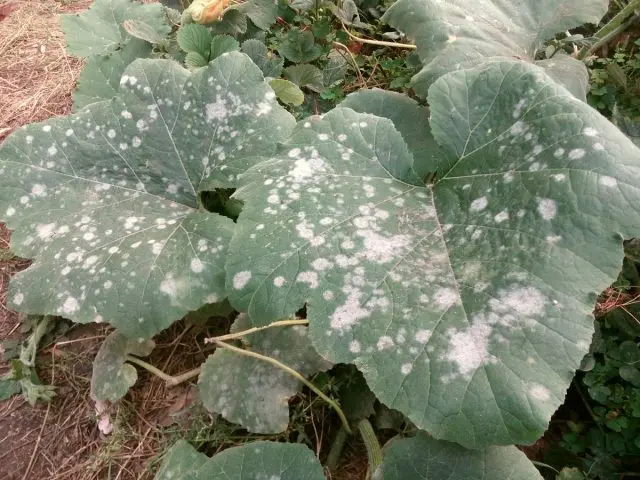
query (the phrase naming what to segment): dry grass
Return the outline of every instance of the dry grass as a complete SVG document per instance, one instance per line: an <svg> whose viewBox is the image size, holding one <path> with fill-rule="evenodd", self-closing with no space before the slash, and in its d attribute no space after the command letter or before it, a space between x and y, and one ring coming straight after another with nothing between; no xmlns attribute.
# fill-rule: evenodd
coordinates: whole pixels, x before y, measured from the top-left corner
<svg viewBox="0 0 640 480"><path fill-rule="evenodd" d="M16 9L4 20L0 23L0 141L17 128L25 124L68 113L71 107L71 92L83 64L81 60L68 56L64 49L64 37L60 27L58 14L77 11L86 7L91 0L18 0Z"/></svg>

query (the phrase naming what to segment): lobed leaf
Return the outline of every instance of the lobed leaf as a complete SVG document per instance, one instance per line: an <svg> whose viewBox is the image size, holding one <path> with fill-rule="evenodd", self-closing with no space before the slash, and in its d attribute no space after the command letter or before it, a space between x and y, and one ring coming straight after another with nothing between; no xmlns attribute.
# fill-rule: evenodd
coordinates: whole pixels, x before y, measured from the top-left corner
<svg viewBox="0 0 640 480"><path fill-rule="evenodd" d="M572 376L587 352L593 331L592 311L596 296L616 278L622 259L622 239L637 235L640 222L640 157L638 149L613 125L534 66L510 60L449 74L437 81L429 92L433 137L442 147L438 155L414 155L406 142L408 125L344 108L301 122L278 156L246 173L236 196L246 202L230 247L227 263L227 286L232 306L248 313L255 326L290 316L306 303L312 341L320 355L334 362L355 363L380 401L404 413L419 427L438 437L474 449L490 444L532 443L545 429L552 413L561 404ZM419 172L430 171L436 166L435 184L426 186ZM253 250L262 252L259 263L245 255Z"/></svg>
<svg viewBox="0 0 640 480"><path fill-rule="evenodd" d="M276 21L278 10L277 4L272 0L246 0L245 2L237 4L233 8L245 14L253 23L257 27L261 30L268 30Z"/></svg>
<svg viewBox="0 0 640 480"><path fill-rule="evenodd" d="M125 29L124 24L126 20L140 21L145 23L147 27L157 35L163 37L169 34L171 29L167 24L163 6L158 3L145 4L131 0L95 0L88 10L79 14L61 15L61 21L67 43L67 49L73 56L88 57L94 55L100 55L115 51L124 46L126 39L131 38Z"/></svg>
<svg viewBox="0 0 640 480"><path fill-rule="evenodd" d="M156 345L151 340L141 342L137 340L132 340L117 332L112 332L105 340L101 346L94 361L91 383L91 394L94 399L114 402L122 398L137 381L137 372L135 367L125 362L128 354L140 356L148 356Z"/></svg>
<svg viewBox="0 0 640 480"><path fill-rule="evenodd" d="M193 23L184 25L179 30L177 36L177 41L181 49L189 53L197 53L207 59L209 58L212 42L212 36L208 29L202 25Z"/></svg>
<svg viewBox="0 0 640 480"><path fill-rule="evenodd" d="M393 440L385 447L383 464L373 476L373 480L403 480L408 479L417 480L421 479L474 480L494 479L507 480L531 480L543 478L526 456L514 446L502 447L489 447L481 451L468 450L456 444L437 440L420 431L416 437Z"/></svg>
<svg viewBox="0 0 640 480"><path fill-rule="evenodd" d="M234 225L231 219L203 210L198 201L200 191L235 187L238 174L273 151L277 142L288 135L294 119L279 105L258 68L242 53L227 53L193 74L169 60L136 60L123 75L118 96L111 101L92 104L76 114L21 128L0 146L0 214L13 231L13 251L26 258L35 258L32 266L14 277L10 290L10 304L15 310L60 315L81 323L107 321L128 337L149 338L193 310L225 298L224 259Z"/></svg>
<svg viewBox="0 0 640 480"><path fill-rule="evenodd" d="M242 45L242 52L249 56L254 63L261 69L265 77L271 77L275 78L280 76L284 64L284 60L276 55L271 55L265 44L255 39L251 39L245 41Z"/></svg>
<svg viewBox="0 0 640 480"><path fill-rule="evenodd" d="M321 70L315 66L310 64L299 64L290 66L284 69L284 76L293 83L301 87L305 87L313 91L318 92L322 91L324 87L323 80L323 74Z"/></svg>
<svg viewBox="0 0 640 480"><path fill-rule="evenodd" d="M261 433L280 433L287 429L289 421L289 399L300 391L301 382L286 372L262 360L245 356L219 347L206 361L199 379L200 396L204 405L208 410L219 413L228 421L239 424L250 432ZM294 326L267 330L253 334L243 340L245 348L278 360L306 377L330 368L331 364L318 355L311 344L306 327ZM232 327L232 332L245 330L251 326L245 315L240 315Z"/></svg>
<svg viewBox="0 0 640 480"><path fill-rule="evenodd" d="M426 97L428 88L434 81L445 73L478 65L493 59L501 60L518 58L531 62L535 60L537 51L550 39L557 34L587 23L598 23L608 9L608 0L525 0L517 2L498 0L482 0L479 4L461 0L440 1L436 0L399 0L383 15L383 21L404 33L415 42L424 67L413 79L413 85L419 96ZM548 74L565 85L578 98L585 99L586 91L582 86L589 83L587 71L582 62L567 56L559 56L550 61L540 62L541 66L549 69Z"/></svg>
<svg viewBox="0 0 640 480"><path fill-rule="evenodd" d="M212 60L226 53L234 51L239 51L240 47L239 43L232 37L228 35L218 35L213 38L211 42L211 48L210 59Z"/></svg>

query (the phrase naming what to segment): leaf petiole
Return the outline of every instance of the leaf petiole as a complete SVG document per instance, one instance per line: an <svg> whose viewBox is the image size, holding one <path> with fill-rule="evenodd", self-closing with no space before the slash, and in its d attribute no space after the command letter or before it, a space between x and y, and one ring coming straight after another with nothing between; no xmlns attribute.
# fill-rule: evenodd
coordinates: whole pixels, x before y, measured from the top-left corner
<svg viewBox="0 0 640 480"><path fill-rule="evenodd" d="M287 320L281 320L262 327L255 327L245 330L216 337L211 337L204 340L205 343L216 343L241 338L248 335L274 327L281 327L301 325L308 325L308 320L302 319L291 319Z"/></svg>
<svg viewBox="0 0 640 480"><path fill-rule="evenodd" d="M160 378L166 382L167 386L172 387L176 386L190 379L199 375L202 367L198 367L176 376L169 375L151 364L131 355L126 355L126 361L135 364Z"/></svg>

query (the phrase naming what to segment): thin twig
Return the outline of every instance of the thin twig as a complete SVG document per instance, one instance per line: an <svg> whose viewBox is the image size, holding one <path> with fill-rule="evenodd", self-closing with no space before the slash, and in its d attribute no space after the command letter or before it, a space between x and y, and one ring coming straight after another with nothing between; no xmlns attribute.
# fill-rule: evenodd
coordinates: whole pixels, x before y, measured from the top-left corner
<svg viewBox="0 0 640 480"><path fill-rule="evenodd" d="M243 355L255 358L268 363L288 373L300 381L321 398L335 410L339 417L346 431L350 434L353 434L345 414L336 402L326 395L297 371L273 358L249 350L245 350L217 340L214 340L217 346L230 350Z"/></svg>
<svg viewBox="0 0 640 480"><path fill-rule="evenodd" d="M238 339L251 334L268 329L276 327L281 327L301 325L308 325L308 320L300 319L291 319L278 321L262 327L255 327L239 332L224 335L216 337L211 337L204 340L205 343L214 343L236 339Z"/></svg>
<svg viewBox="0 0 640 480"><path fill-rule="evenodd" d="M382 46L394 48L399 48L415 50L418 46L411 44L407 44L377 40L370 39L366 39L353 35L347 28L345 24L341 21L343 29L352 40L364 44L369 44L378 46Z"/></svg>
<svg viewBox="0 0 640 480"><path fill-rule="evenodd" d="M333 46L346 52L350 58L352 66L356 71L357 76L360 83L366 86L366 82L363 76L355 58L352 53L347 46L342 43L333 40L332 45Z"/></svg>

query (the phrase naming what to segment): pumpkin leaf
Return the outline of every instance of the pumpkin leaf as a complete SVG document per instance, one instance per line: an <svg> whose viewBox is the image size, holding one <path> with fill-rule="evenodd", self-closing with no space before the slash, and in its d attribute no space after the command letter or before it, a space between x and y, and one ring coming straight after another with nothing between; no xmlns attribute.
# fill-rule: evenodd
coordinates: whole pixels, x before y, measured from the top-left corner
<svg viewBox="0 0 640 480"><path fill-rule="evenodd" d="M207 358L198 382L203 404L208 410L219 413L228 421L239 424L250 432L261 433L279 433L285 431L289 422L289 399L300 391L301 382L286 372L262 360L247 356L219 347L215 353ZM307 377L330 368L331 364L318 355L311 345L306 327L295 326L258 332L243 339L246 348L250 350L276 359ZM233 325L232 332L244 330L251 327L245 315L240 315Z"/></svg>
<svg viewBox="0 0 640 480"><path fill-rule="evenodd" d="M149 338L191 311L225 298L224 264L228 242L235 227L232 220L199 207L200 192L237 186L237 175L274 150L277 142L288 135L294 119L276 102L275 94L265 82L259 69L244 55L233 51L192 74L169 60L138 60L129 66L121 80L118 96L110 101L94 103L74 115L57 118L19 130L0 145L0 214L13 231L13 252L34 261L31 267L15 276L10 287L10 306L19 311L57 314L81 323L107 321L129 338Z"/></svg>
<svg viewBox="0 0 640 480"><path fill-rule="evenodd" d="M170 33L171 29L167 24L163 6L158 3L143 4L132 0L95 0L87 11L77 14L61 15L61 21L67 43L67 50L73 55L81 57L87 57L104 54L115 51L123 47L127 39L131 38L124 25L125 20L141 21L146 24L147 29L159 37L164 37Z"/></svg>
<svg viewBox="0 0 640 480"><path fill-rule="evenodd" d="M229 448L208 459L203 454L199 453L184 440L179 440L169 451L155 479L160 480L178 479L199 480L217 479L222 480L243 480L266 479L293 480L325 480L322 467L318 460L308 448L301 444L291 444L263 441L253 442L240 446Z"/></svg>
<svg viewBox="0 0 640 480"><path fill-rule="evenodd" d="M156 345L151 340L145 341L132 340L117 332L112 332L105 340L101 346L94 361L91 383L91 391L92 397L98 400L115 402L124 396L137 380L137 372L134 366L125 362L128 354L139 356L148 356Z"/></svg>
<svg viewBox="0 0 640 480"><path fill-rule="evenodd" d="M502 447L489 447L484 450L468 450L453 443L437 440L420 431L416 437L392 440L385 448L383 464L373 476L373 480L435 479L444 478L451 480L483 480L488 478L506 480L534 480L543 478L525 454L514 446Z"/></svg>
<svg viewBox="0 0 640 480"><path fill-rule="evenodd" d="M545 42L557 34L587 23L597 24L608 10L608 0L526 0L518 2L505 2L501 0L487 0L478 8L476 4L460 0L442 2L435 0L399 0L383 15L383 21L404 33L415 42L424 67L413 79L413 86L419 96L426 97L429 86L438 78L447 72L472 67L494 59L500 60L517 58L534 63L538 50L545 48ZM582 84L588 83L587 70L578 60L565 56L541 62L541 66L549 68L549 75L558 80L566 79L565 86L579 98L584 99ZM582 79L574 80L573 74L578 71Z"/></svg>
<svg viewBox="0 0 640 480"><path fill-rule="evenodd" d="M379 400L437 438L457 442L470 449L493 444L527 444L539 437L563 399L573 374L588 351L593 331L592 311L596 295L614 281L620 269L623 238L635 237L640 220L640 156L637 147L607 120L556 83L539 66L507 60L452 73L440 78L430 90L431 130L441 153L415 158L405 138L407 125L340 107L322 116L301 121L279 155L247 172L235 196L244 201L227 260L227 286L231 304L259 326L288 317L306 304L311 339L317 351L331 362L356 364ZM435 170L435 180L426 184L418 172ZM261 251L259 265L245 254L252 251Z"/></svg>

